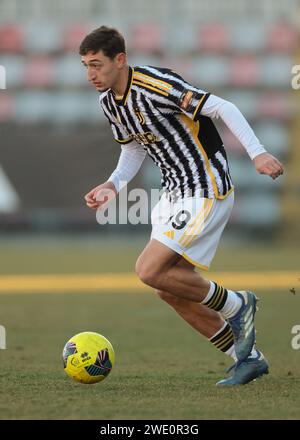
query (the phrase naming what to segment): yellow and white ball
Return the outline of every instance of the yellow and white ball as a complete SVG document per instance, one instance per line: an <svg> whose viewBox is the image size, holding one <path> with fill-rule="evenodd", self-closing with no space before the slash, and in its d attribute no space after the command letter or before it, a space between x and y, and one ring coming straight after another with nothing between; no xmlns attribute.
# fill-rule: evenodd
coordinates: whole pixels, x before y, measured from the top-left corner
<svg viewBox="0 0 300 440"><path fill-rule="evenodd" d="M110 342L103 335L93 332L82 332L69 339L64 348L62 354L64 369L68 376L81 383L90 384L102 381L106 378L114 366L115 364L115 355L114 350Z"/></svg>

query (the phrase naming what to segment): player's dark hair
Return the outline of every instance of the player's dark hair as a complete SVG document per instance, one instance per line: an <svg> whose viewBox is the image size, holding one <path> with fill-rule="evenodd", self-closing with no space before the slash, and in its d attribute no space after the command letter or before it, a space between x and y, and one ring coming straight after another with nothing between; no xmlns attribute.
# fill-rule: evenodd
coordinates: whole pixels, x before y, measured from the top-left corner
<svg viewBox="0 0 300 440"><path fill-rule="evenodd" d="M90 33L84 38L80 45L79 50L79 54L83 56L92 51L94 55L101 50L103 51L104 55L112 59L119 53L126 53L125 44L124 38L118 30L104 26L101 26Z"/></svg>

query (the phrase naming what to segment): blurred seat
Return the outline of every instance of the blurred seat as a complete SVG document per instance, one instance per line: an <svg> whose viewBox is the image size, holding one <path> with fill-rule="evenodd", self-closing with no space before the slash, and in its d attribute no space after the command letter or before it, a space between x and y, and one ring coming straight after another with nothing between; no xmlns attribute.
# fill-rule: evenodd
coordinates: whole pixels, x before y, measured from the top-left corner
<svg viewBox="0 0 300 440"><path fill-rule="evenodd" d="M151 23L138 23L132 27L129 35L128 42L128 48L133 51L147 53L153 53L162 52L163 48L162 41L162 33L161 29L157 24Z"/></svg>
<svg viewBox="0 0 300 440"><path fill-rule="evenodd" d="M229 76L229 64L226 58L221 56L212 56L204 55L198 58L194 58L191 63L191 74L193 75L192 79L195 85L197 85L201 88L205 87L203 84L210 86L222 86L228 84Z"/></svg>
<svg viewBox="0 0 300 440"><path fill-rule="evenodd" d="M61 46L64 50L73 52L78 53L79 47L81 42L87 34L91 31L86 24L79 23L75 23L75 24L68 25L64 27L61 38L62 38L61 42Z"/></svg>
<svg viewBox="0 0 300 440"><path fill-rule="evenodd" d="M14 87L18 87L23 85L24 83L25 56L20 55L6 54L8 55L1 56L1 65L5 66L6 72L6 81L8 90Z"/></svg>
<svg viewBox="0 0 300 440"><path fill-rule="evenodd" d="M285 87L289 86L291 75L291 67L294 63L293 57L288 55L274 55L266 55L261 61L259 67L259 82L263 85L276 87L280 86Z"/></svg>
<svg viewBox="0 0 300 440"><path fill-rule="evenodd" d="M203 25L198 29L196 41L197 48L202 51L209 52L221 52L226 51L229 47L229 35L228 28L223 25L224 24L218 23L211 23L206 25Z"/></svg>
<svg viewBox="0 0 300 440"><path fill-rule="evenodd" d="M237 89L233 89L226 91L222 97L235 104L239 109L245 116L247 118L252 119L256 119L260 117L260 114L258 110L260 93L252 89L248 90L242 89L241 90Z"/></svg>
<svg viewBox="0 0 300 440"><path fill-rule="evenodd" d="M19 123L39 123L48 121L51 121L51 116L55 110L55 105L54 94L43 91L29 90L18 93L15 97L16 102L15 111L16 118Z"/></svg>
<svg viewBox="0 0 300 440"><path fill-rule="evenodd" d="M298 45L299 37L299 33L296 28L289 23L283 21L275 24L269 31L267 39L267 49L270 49L276 51L292 53L297 49Z"/></svg>
<svg viewBox="0 0 300 440"><path fill-rule="evenodd" d="M14 52L18 53L23 51L23 40L24 42L23 31L20 25L11 24L7 25L0 25L0 52Z"/></svg>
<svg viewBox="0 0 300 440"><path fill-rule="evenodd" d="M244 22L234 23L230 28L229 34L230 42L230 48L234 51L249 52L257 52L262 50L266 47L267 33L266 26L262 23L254 22L253 20L248 22Z"/></svg>
<svg viewBox="0 0 300 440"><path fill-rule="evenodd" d="M230 130L229 130L223 126L218 129L224 144L227 153L233 154L239 156L246 154L244 149L241 145L238 139L232 134Z"/></svg>
<svg viewBox="0 0 300 440"><path fill-rule="evenodd" d="M198 78L195 77L193 70L192 57L188 56L180 55L172 57L163 57L160 63L163 67L167 67L169 68L183 77L183 79L191 83L195 86L200 85Z"/></svg>
<svg viewBox="0 0 300 440"><path fill-rule="evenodd" d="M51 115L51 120L57 124L72 123L95 123L99 122L105 118L101 110L97 92L66 92L56 93L54 97L55 101L55 110Z"/></svg>
<svg viewBox="0 0 300 440"><path fill-rule="evenodd" d="M235 86L253 86L258 84L258 60L254 56L248 55L244 55L246 56L241 56L235 57L231 60L230 65L230 83Z"/></svg>
<svg viewBox="0 0 300 440"><path fill-rule="evenodd" d="M283 122L281 123L259 118L257 121L248 120L255 133L259 140L271 154L273 154L277 157L282 157L288 152L289 146L289 135L288 130ZM227 151L238 156L243 156L246 160L247 156L247 152L234 135L227 128L223 127L220 131L221 136Z"/></svg>
<svg viewBox="0 0 300 440"><path fill-rule="evenodd" d="M79 54L74 54L68 53L64 56L60 57L56 59L55 64L55 82L57 85L72 86L80 86L87 85L86 72L86 68L82 65Z"/></svg>
<svg viewBox="0 0 300 440"><path fill-rule="evenodd" d="M243 193L243 197L236 197L234 217L235 223L240 223L246 226L264 226L268 227L273 226L279 223L281 219L281 206L280 197L274 192L269 191L253 192L246 191L248 193Z"/></svg>
<svg viewBox="0 0 300 440"><path fill-rule="evenodd" d="M46 91L30 89L32 90L23 91L15 95L15 119L20 123L42 123L46 122L59 124L70 123L99 123L105 119L100 106L97 92L91 91L92 92L60 91Z"/></svg>
<svg viewBox="0 0 300 440"><path fill-rule="evenodd" d="M2 91L1 93L0 106L0 121L2 122L6 122L14 119L14 100L12 96L6 93L2 95Z"/></svg>
<svg viewBox="0 0 300 440"><path fill-rule="evenodd" d="M258 121L253 127L254 131L261 142L271 154L273 154L278 157L282 157L288 153L289 149L289 130L283 121L282 123L275 121L277 122L266 120L264 121Z"/></svg>
<svg viewBox="0 0 300 440"><path fill-rule="evenodd" d="M46 22L30 23L26 24L25 45L27 51L33 53L42 53L42 54L55 52L59 50L60 46L61 36L61 26L53 21L44 21Z"/></svg>
<svg viewBox="0 0 300 440"><path fill-rule="evenodd" d="M287 93L273 92L266 92L259 95L258 106L257 110L259 115L272 118L285 119L291 114L291 104L287 97Z"/></svg>
<svg viewBox="0 0 300 440"><path fill-rule="evenodd" d="M169 26L164 29L163 40L164 52L167 56L170 54L185 54L189 53L194 52L198 49L197 33L197 29L194 24L189 22L184 21L178 26Z"/></svg>
<svg viewBox="0 0 300 440"><path fill-rule="evenodd" d="M267 190L271 190L276 192L279 188L283 186L284 180L284 175L279 179L274 180L268 176L259 174L256 170L248 155L244 149L244 154L241 156L230 156L229 162L229 166L233 181L237 186L241 190L249 190L249 188L253 191L258 190L262 192Z"/></svg>
<svg viewBox="0 0 300 440"><path fill-rule="evenodd" d="M26 65L24 75L24 79L26 87L42 87L52 85L54 76L54 64L52 59L45 57L34 57L29 59Z"/></svg>
<svg viewBox="0 0 300 440"><path fill-rule="evenodd" d="M159 66L168 67L170 67L168 65L161 62L160 58L154 55L150 54L135 54L133 53L130 57L130 65L133 66L142 66L147 65L159 67Z"/></svg>

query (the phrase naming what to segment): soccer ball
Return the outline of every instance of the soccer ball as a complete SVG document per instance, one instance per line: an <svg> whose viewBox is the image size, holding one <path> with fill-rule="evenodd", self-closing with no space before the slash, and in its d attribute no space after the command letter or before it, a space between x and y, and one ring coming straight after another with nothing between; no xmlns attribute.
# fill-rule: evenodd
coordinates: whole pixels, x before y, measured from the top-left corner
<svg viewBox="0 0 300 440"><path fill-rule="evenodd" d="M69 339L63 350L62 356L64 369L68 376L81 383L90 384L102 381L108 376L115 363L115 356L113 348L110 342L103 336L94 332L82 332Z"/></svg>

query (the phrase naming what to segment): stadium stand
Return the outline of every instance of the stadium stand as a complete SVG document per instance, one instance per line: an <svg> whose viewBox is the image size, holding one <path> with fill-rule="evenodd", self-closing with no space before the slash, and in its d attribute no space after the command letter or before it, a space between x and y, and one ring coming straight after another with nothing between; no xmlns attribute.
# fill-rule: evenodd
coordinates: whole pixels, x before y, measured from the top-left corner
<svg viewBox="0 0 300 440"><path fill-rule="evenodd" d="M259 1L250 2L230 0L226 2L211 0L209 7L200 7L196 0L186 0L183 5L179 2L153 0L151 4L130 0L126 7L135 13L128 14L122 1L112 2L87 0L84 9L79 1L52 1L43 10L36 7L36 2L28 0L24 9L14 0L3 0L0 21L0 63L5 66L7 73L7 91L1 91L0 116L3 143L1 148L2 164L7 166L10 150L2 147L4 143L9 141L12 130L21 133L24 129L24 135L13 139L20 144L13 150L17 156L19 149L26 148L26 153L34 158L34 166L51 155L51 142L41 141L37 133L62 144L55 151L64 165L50 164L57 174L57 183L54 174L51 178L53 193L33 198L30 191L31 182L26 183L26 174L18 167L17 191L22 194L25 212L35 207L66 209L82 209L79 193L68 190L64 196L57 194L64 170L70 169L68 184L79 178L71 170L77 170L75 162L86 154L94 154L95 147L106 151L102 169L86 164L85 169L86 177L80 176L82 191L109 172L108 167L112 165L107 159L107 153L112 154L112 163L117 160L119 150L113 142L97 102L97 97L87 82L77 52L79 43L87 32L102 24L117 25L127 38L130 63L137 64L166 65L176 70L192 83L234 102L244 114L265 146L283 161L289 154L289 125L292 115L291 102L288 98L290 86L290 72L299 39L299 30L293 13L286 14L287 9L296 10L296 2L292 0L283 3ZM219 128L228 151L233 178L239 189L233 222L241 228L280 222L280 205L284 178L274 184L271 180L256 175L242 148L237 141L221 124ZM157 175L148 161L145 172L139 175L140 185L158 184ZM78 154L72 155L73 132L79 133L83 143L91 131L95 134ZM160 8L159 18L150 15L154 7ZM259 187L261 200L256 206L254 200ZM65 134L61 137L52 136L56 129ZM102 161L102 154L97 154L97 160ZM95 132L99 133L98 141Z"/></svg>

